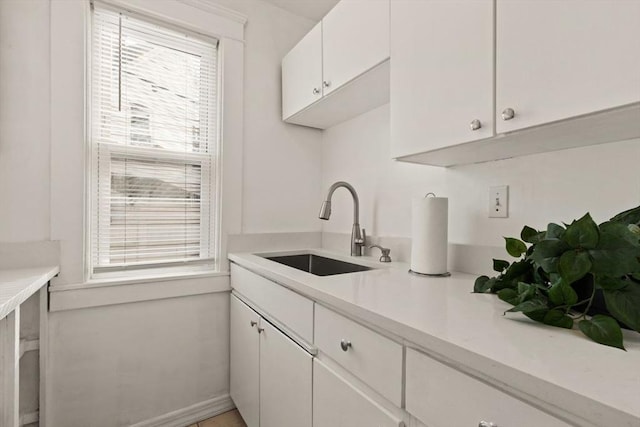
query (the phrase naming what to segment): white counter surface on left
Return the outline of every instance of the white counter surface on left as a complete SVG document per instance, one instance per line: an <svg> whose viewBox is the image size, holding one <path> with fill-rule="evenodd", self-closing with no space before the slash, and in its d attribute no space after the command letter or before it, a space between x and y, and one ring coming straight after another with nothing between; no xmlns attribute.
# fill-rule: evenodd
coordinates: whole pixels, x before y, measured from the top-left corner
<svg viewBox="0 0 640 427"><path fill-rule="evenodd" d="M46 285L51 279L59 273L59 266L49 266L47 267L40 267L16 269L4 269L0 270L0 320L4 318L17 307L38 291L41 287Z"/></svg>

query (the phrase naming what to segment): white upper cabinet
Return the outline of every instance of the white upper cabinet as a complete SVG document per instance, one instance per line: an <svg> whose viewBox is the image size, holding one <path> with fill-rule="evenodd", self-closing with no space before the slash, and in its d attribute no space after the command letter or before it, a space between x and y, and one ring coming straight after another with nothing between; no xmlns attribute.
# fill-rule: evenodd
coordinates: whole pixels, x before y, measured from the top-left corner
<svg viewBox="0 0 640 427"><path fill-rule="evenodd" d="M640 137L640 0L483 0L394 0L391 4L391 143L393 157L404 161L444 166L482 162Z"/></svg>
<svg viewBox="0 0 640 427"><path fill-rule="evenodd" d="M391 55L392 59L391 88L392 158L431 150L493 136L494 124L493 93L493 0L433 0L427 1L405 0L394 0L391 4Z"/></svg>
<svg viewBox="0 0 640 427"><path fill-rule="evenodd" d="M322 24L318 23L282 60L282 102L283 120L298 112L322 97Z"/></svg>
<svg viewBox="0 0 640 427"><path fill-rule="evenodd" d="M283 121L321 129L327 128L389 102L389 0L341 0L313 30L285 56L282 63Z"/></svg>
<svg viewBox="0 0 640 427"><path fill-rule="evenodd" d="M497 0L496 90L497 132L502 133L559 120L640 101L640 0ZM514 109L515 116L509 120L502 120L502 111L508 108Z"/></svg>
<svg viewBox="0 0 640 427"><path fill-rule="evenodd" d="M389 58L389 0L342 0L322 19L323 41L322 47L323 57L323 95L328 94L370 69Z"/></svg>

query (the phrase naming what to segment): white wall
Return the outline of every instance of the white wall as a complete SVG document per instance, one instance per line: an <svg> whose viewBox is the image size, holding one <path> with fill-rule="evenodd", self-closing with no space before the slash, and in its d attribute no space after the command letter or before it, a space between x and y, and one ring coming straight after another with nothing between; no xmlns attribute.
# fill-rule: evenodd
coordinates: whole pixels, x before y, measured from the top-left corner
<svg viewBox="0 0 640 427"><path fill-rule="evenodd" d="M243 187L243 233L320 231L320 225L314 220L320 191L321 157L321 131L284 123L281 119L281 91L280 68L281 58L315 25L313 21L299 17L265 2L254 0L214 0L219 4L244 13L249 19L246 27L245 84L244 174Z"/></svg>
<svg viewBox="0 0 640 427"><path fill-rule="evenodd" d="M390 159L389 108L384 106L325 131L323 138L323 188L338 179L344 179L354 184L361 197L361 224L378 236L397 236L410 237L411 198L432 191L449 198L449 243L490 246L503 246L502 236L518 236L524 224L543 229L548 222L572 221L589 211L596 221L604 221L620 211L636 206L640 203L640 139L472 165L443 169L429 166L404 164ZM510 214L508 219L488 219L488 197L489 185L510 185ZM349 233L351 223L349 194L336 195L333 217L323 227L323 232Z"/></svg>
<svg viewBox="0 0 640 427"><path fill-rule="evenodd" d="M52 382L47 425L51 427L104 427L127 426L228 394L228 292L203 295L51 313L49 333L57 338L50 341L50 364L55 372L48 380Z"/></svg>
<svg viewBox="0 0 640 427"><path fill-rule="evenodd" d="M50 139L49 134L49 2L42 1L2 0L0 4L0 198L3 202L0 208L0 241L15 242L46 240L50 238L49 217L50 193L49 188Z"/></svg>
<svg viewBox="0 0 640 427"><path fill-rule="evenodd" d="M328 188L334 181L343 180L352 184L357 191L360 201L360 223L370 235L380 236L409 237L411 230L411 210L412 198L422 197L429 192L433 192L439 196L444 195L445 183L445 171L439 168L392 161L390 157L389 142L390 135L389 118L389 105L388 104L326 130L323 135L322 162L323 166L322 177L323 199ZM336 233L350 233L353 220L353 205L350 194L345 189L339 189L334 193L332 205L332 215L329 221L323 221L323 232ZM316 219L322 199L317 199L315 217Z"/></svg>

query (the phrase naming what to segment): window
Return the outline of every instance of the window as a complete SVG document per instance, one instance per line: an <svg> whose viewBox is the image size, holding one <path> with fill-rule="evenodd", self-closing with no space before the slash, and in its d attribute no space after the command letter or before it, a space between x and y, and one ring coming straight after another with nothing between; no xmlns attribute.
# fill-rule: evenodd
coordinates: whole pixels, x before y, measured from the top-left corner
<svg viewBox="0 0 640 427"><path fill-rule="evenodd" d="M151 267L215 268L218 249L219 189L217 50L217 41L180 32L111 9L95 6L92 15L91 94L91 204L90 261L92 274L117 271L147 269Z"/></svg>

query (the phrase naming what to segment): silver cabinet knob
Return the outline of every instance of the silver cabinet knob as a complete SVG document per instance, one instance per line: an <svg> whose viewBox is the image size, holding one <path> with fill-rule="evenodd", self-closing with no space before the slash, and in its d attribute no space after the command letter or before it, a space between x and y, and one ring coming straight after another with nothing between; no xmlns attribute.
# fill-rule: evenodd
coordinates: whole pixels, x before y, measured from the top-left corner
<svg viewBox="0 0 640 427"><path fill-rule="evenodd" d="M323 87L327 88L331 86L331 82L329 81L323 81Z"/></svg>
<svg viewBox="0 0 640 427"><path fill-rule="evenodd" d="M478 427L498 427L497 424L493 423L494 422L480 421L478 425Z"/></svg>
<svg viewBox="0 0 640 427"><path fill-rule="evenodd" d="M351 342L343 339L340 344L341 349L346 352L352 346Z"/></svg>
<svg viewBox="0 0 640 427"><path fill-rule="evenodd" d="M250 325L251 327L255 327L257 324L257 322L255 321L250 321Z"/></svg>
<svg viewBox="0 0 640 427"><path fill-rule="evenodd" d="M316 88L313 88L313 94L318 95L316 94L320 94L320 89Z"/></svg>
<svg viewBox="0 0 640 427"><path fill-rule="evenodd" d="M260 335L264 330L264 328L258 327L257 330L257 331Z"/></svg>
<svg viewBox="0 0 640 427"><path fill-rule="evenodd" d="M502 119L506 121L513 119L515 116L515 111L511 108L506 108L502 113Z"/></svg>
<svg viewBox="0 0 640 427"><path fill-rule="evenodd" d="M471 121L470 125L470 129L473 131L480 129L482 126L482 125L480 121L481 120L475 119Z"/></svg>

